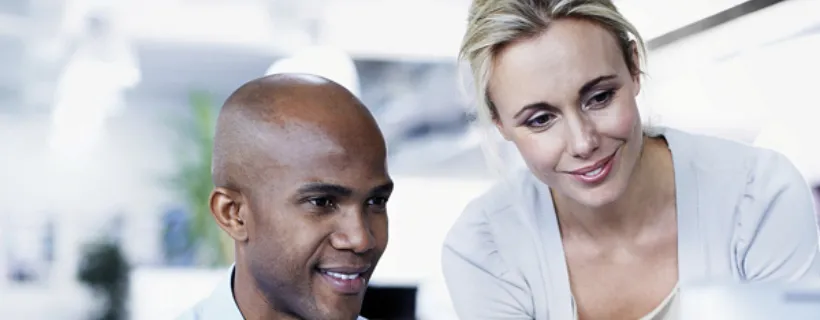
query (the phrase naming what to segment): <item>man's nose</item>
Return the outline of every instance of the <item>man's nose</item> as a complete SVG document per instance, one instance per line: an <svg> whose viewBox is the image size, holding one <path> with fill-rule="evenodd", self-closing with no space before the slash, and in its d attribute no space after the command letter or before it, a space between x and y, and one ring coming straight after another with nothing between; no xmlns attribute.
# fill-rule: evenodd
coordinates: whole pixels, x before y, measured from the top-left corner
<svg viewBox="0 0 820 320"><path fill-rule="evenodd" d="M374 248L376 242L368 222L365 218L366 213L356 212L344 212L341 217L336 230L331 236L331 245L338 250L349 250L358 253L366 253Z"/></svg>

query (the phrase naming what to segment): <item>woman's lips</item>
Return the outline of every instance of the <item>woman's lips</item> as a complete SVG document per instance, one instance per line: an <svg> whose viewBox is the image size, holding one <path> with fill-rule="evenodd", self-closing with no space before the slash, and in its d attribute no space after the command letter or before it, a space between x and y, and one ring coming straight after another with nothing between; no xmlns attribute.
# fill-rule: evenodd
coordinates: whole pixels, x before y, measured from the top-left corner
<svg viewBox="0 0 820 320"><path fill-rule="evenodd" d="M617 151L612 155L597 162L596 164L589 166L570 172L571 175L577 180L585 184L599 184L605 180L611 172Z"/></svg>

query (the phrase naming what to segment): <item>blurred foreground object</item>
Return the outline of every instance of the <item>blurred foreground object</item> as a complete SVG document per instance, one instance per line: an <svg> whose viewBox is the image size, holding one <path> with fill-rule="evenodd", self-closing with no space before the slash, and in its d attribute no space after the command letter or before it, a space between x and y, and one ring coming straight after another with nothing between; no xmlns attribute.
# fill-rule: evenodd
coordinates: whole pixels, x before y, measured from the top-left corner
<svg viewBox="0 0 820 320"><path fill-rule="evenodd" d="M78 273L78 280L93 290L96 295L102 296L105 302L101 314L93 319L110 320L128 319L126 304L129 282L129 274L130 268L118 244L106 241L89 245L86 249Z"/></svg>
<svg viewBox="0 0 820 320"><path fill-rule="evenodd" d="M811 286L807 284L797 285L789 285L770 283L759 283L755 284L738 284L718 285L718 284L682 287L681 304L682 320L769 320L778 319L801 320L815 320L820 319L820 285Z"/></svg>

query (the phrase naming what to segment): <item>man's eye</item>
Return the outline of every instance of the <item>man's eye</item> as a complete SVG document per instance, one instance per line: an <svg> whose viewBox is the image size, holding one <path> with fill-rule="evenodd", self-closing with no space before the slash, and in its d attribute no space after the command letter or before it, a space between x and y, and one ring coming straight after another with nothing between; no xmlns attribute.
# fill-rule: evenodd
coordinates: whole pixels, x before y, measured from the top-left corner
<svg viewBox="0 0 820 320"><path fill-rule="evenodd" d="M386 197L377 197L369 199L367 204L373 206L385 206L388 200Z"/></svg>
<svg viewBox="0 0 820 320"><path fill-rule="evenodd" d="M307 201L312 205L323 208L329 208L334 206L334 204L332 200L328 198L312 198Z"/></svg>

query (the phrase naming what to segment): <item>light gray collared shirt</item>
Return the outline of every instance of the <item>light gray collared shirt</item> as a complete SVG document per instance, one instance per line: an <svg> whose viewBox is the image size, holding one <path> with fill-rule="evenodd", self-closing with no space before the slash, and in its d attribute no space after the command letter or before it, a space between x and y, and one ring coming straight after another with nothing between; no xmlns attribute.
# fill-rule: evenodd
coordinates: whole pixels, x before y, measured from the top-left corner
<svg viewBox="0 0 820 320"><path fill-rule="evenodd" d="M772 282L810 284L820 283L820 257L817 220L811 192L806 182L791 162L779 153L717 138L683 132L669 128L657 128L651 135L661 135L666 139L673 158L676 193L678 240L678 277L682 296L689 286L706 282L721 283ZM455 309L461 319L526 319L553 320L574 319L575 301L572 294L562 239L549 188L526 169L499 184L469 205L448 233L442 255L443 271Z"/></svg>
<svg viewBox="0 0 820 320"><path fill-rule="evenodd" d="M244 320L244 319L234 299L232 282L234 273L234 266L232 266L228 275L217 286L209 297L199 302L193 307L178 317L177 320ZM360 316L357 320L368 320Z"/></svg>

